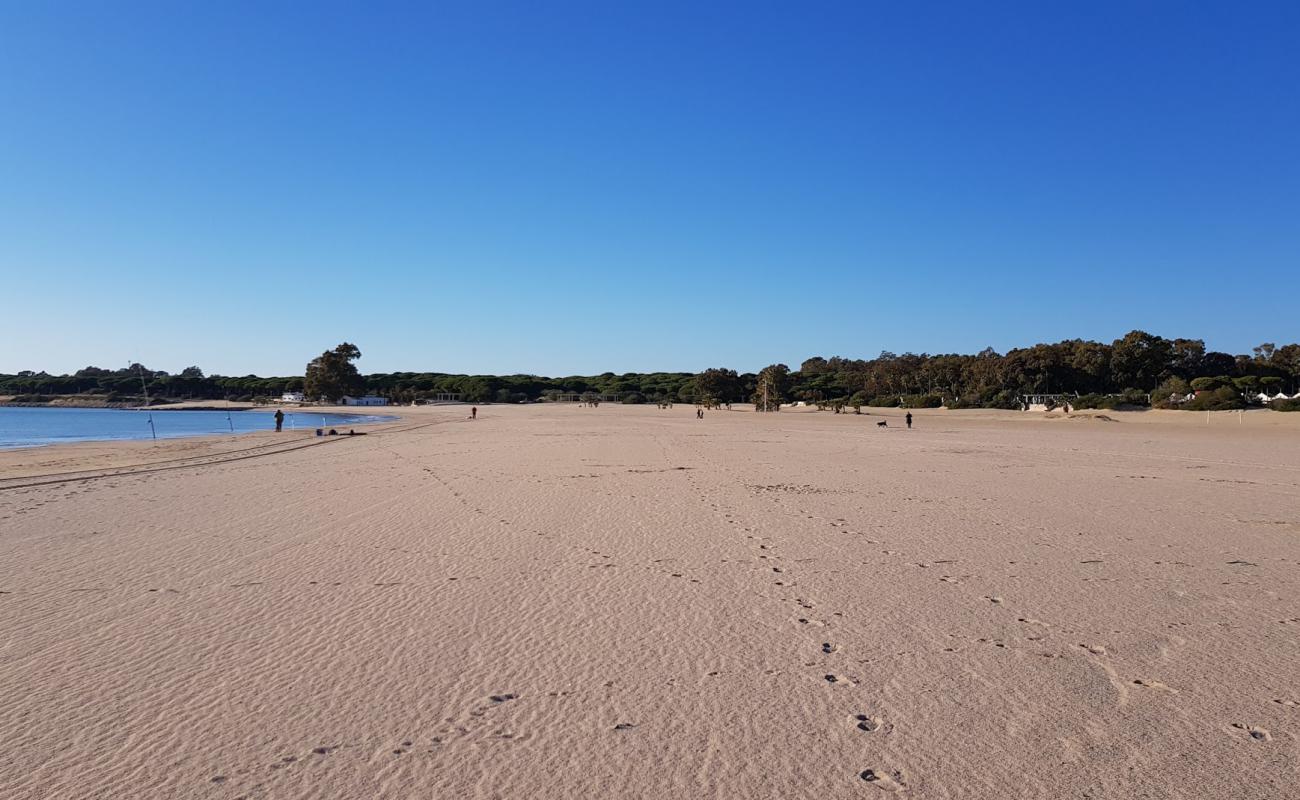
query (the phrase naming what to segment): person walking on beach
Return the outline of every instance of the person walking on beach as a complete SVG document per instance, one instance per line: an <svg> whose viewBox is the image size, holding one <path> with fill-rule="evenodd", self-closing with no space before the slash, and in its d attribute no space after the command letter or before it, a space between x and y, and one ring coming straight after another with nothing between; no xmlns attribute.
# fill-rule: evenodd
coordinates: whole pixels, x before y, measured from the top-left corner
<svg viewBox="0 0 1300 800"><path fill-rule="evenodd" d="M281 409L277 409L274 416L276 432L281 432L285 414Z"/></svg>
<svg viewBox="0 0 1300 800"><path fill-rule="evenodd" d="M907 428L911 429L912 425L913 417L910 411L906 413L905 419Z"/></svg>
<svg viewBox="0 0 1300 800"><path fill-rule="evenodd" d="M476 419L477 413L477 408L472 406L471 411L471 419Z"/></svg>

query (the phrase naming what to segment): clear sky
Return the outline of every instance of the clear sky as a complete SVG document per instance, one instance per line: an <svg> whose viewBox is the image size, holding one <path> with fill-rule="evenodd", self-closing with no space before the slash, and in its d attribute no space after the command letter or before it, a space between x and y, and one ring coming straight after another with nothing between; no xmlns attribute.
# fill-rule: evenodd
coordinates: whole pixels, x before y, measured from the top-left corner
<svg viewBox="0 0 1300 800"><path fill-rule="evenodd" d="M346 339L360 345L363 373L395 370L551 374L759 367L816 355L870 357L882 351L972 352L1077 337L1111 340L1135 327L1233 352L1300 336L1300 2L1279 2L658 2L129 2L0 1L0 371L122 366L132 359L173 372L193 363L218 374L295 374L317 353Z"/></svg>

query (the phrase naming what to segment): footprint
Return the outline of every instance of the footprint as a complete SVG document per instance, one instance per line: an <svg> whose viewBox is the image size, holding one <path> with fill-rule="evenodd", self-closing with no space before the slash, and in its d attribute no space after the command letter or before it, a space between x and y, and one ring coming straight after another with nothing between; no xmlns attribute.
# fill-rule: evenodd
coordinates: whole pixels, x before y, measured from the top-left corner
<svg viewBox="0 0 1300 800"><path fill-rule="evenodd" d="M866 732L875 732L880 729L881 721L879 718L863 714L858 714L853 717L856 723L855 727Z"/></svg>
<svg viewBox="0 0 1300 800"><path fill-rule="evenodd" d="M998 596L987 596L984 598L988 600L994 604L1002 604L1004 601L1002 597Z"/></svg>
<svg viewBox="0 0 1300 800"><path fill-rule="evenodd" d="M488 698L492 703L499 704L518 698L516 694L511 693L509 694L505 694L493 695Z"/></svg>
<svg viewBox="0 0 1300 800"><path fill-rule="evenodd" d="M1274 699L1273 702L1288 708L1300 708L1300 702L1292 700Z"/></svg>
<svg viewBox="0 0 1300 800"><path fill-rule="evenodd" d="M630 730L637 726L633 723L619 723L614 726L613 730L618 731Z"/></svg>
<svg viewBox="0 0 1300 800"><path fill-rule="evenodd" d="M839 647L829 642L824 642L822 645L822 652L828 654L834 653L838 651Z"/></svg>
<svg viewBox="0 0 1300 800"><path fill-rule="evenodd" d="M836 685L846 685L851 686L855 684L853 680L846 676L832 673L828 673L823 676L825 681L829 684Z"/></svg>
<svg viewBox="0 0 1300 800"><path fill-rule="evenodd" d="M1254 741L1261 742L1271 741L1271 736L1268 730L1249 725L1242 723L1232 723L1232 727L1239 730L1247 732Z"/></svg>
<svg viewBox="0 0 1300 800"><path fill-rule="evenodd" d="M1098 645L1093 645L1084 643L1080 643L1079 646L1087 650L1094 655L1106 655L1107 652L1104 646Z"/></svg>
<svg viewBox="0 0 1300 800"><path fill-rule="evenodd" d="M900 770L887 773L882 770L870 769L865 769L858 775L862 780L878 788L892 792L900 792L905 785Z"/></svg>

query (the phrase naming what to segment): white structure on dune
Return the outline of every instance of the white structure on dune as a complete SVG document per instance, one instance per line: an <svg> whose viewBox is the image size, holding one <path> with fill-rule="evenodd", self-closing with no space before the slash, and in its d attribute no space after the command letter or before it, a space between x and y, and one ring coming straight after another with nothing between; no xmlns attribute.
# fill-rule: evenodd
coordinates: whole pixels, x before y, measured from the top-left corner
<svg viewBox="0 0 1300 800"><path fill-rule="evenodd" d="M1263 392L1257 394L1256 399L1261 403L1266 404L1272 401L1279 400L1300 399L1300 393L1298 393L1293 397L1279 391L1277 394L1271 396Z"/></svg>
<svg viewBox="0 0 1300 800"><path fill-rule="evenodd" d="M289 403L305 403L305 396L303 392L284 392L280 398L280 402Z"/></svg>
<svg viewBox="0 0 1300 800"><path fill-rule="evenodd" d="M359 397L349 396L344 396L341 401L342 405L349 406L383 406L387 405L387 399L379 396L368 395Z"/></svg>

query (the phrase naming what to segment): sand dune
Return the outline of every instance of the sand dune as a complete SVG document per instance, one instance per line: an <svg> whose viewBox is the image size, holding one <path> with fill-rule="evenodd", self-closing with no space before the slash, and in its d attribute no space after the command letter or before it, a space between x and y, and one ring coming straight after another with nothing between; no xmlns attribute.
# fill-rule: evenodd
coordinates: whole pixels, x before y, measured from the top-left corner
<svg viewBox="0 0 1300 800"><path fill-rule="evenodd" d="M854 798L886 793L923 798L1300 797L1300 415L1113 414L1067 418L981 412L918 412L916 430L901 430L901 417L790 413L711 412L699 422L692 408L486 406L472 423L460 408L402 409L403 421L321 447L300 436L92 445L0 454L0 731L0 798L234 798L437 797Z"/></svg>

